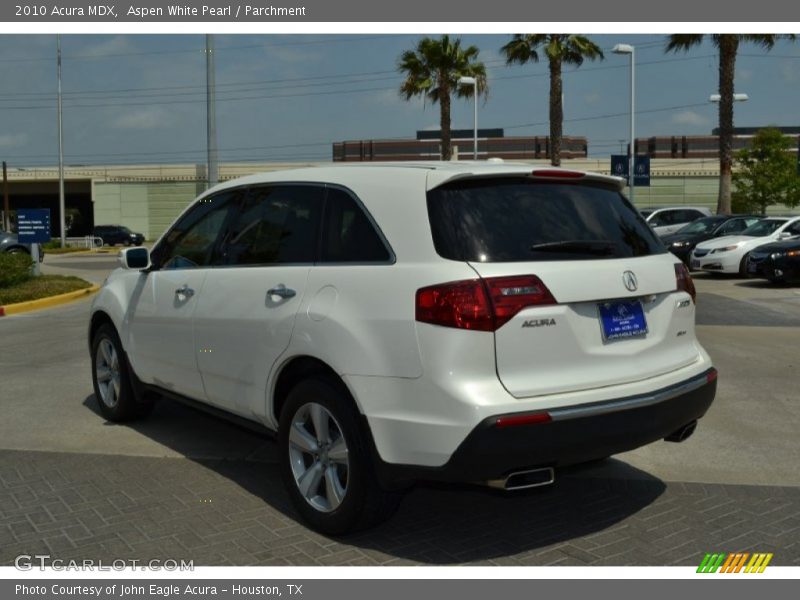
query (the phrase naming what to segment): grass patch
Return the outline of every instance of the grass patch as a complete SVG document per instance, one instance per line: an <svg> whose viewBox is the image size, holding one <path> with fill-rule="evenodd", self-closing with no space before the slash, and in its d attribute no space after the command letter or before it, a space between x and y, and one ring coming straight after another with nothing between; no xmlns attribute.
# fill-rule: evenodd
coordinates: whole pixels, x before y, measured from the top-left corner
<svg viewBox="0 0 800 600"><path fill-rule="evenodd" d="M93 284L80 278L72 276L50 275L42 275L8 287L0 288L0 305L11 304L44 298L88 288Z"/></svg>
<svg viewBox="0 0 800 600"><path fill-rule="evenodd" d="M86 248L74 247L68 247L60 248L62 247L47 248L43 251L45 255L56 255L73 253L78 252L85 252L88 250Z"/></svg>

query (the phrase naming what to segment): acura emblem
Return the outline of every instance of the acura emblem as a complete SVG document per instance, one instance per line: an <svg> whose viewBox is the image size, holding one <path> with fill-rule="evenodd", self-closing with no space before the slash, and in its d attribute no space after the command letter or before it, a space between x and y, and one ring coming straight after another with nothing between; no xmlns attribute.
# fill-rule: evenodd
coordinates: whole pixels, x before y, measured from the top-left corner
<svg viewBox="0 0 800 600"><path fill-rule="evenodd" d="M624 272L622 276L624 285L629 291L634 292L637 290L638 286L637 279L635 275L632 271L629 270Z"/></svg>

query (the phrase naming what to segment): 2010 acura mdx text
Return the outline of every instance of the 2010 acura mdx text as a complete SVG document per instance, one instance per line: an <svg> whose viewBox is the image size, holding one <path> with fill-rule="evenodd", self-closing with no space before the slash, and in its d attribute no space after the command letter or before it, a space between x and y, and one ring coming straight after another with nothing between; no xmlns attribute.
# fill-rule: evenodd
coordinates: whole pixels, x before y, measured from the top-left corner
<svg viewBox="0 0 800 600"><path fill-rule="evenodd" d="M192 203L151 249L127 248L92 305L89 336L95 393L104 417L117 422L144 415L160 395L198 402L277 432L282 475L296 509L316 530L335 534L369 526L392 514L404 489L419 480L475 482L511 490L551 483L557 467L598 459L662 439L680 441L688 437L715 397L716 372L694 333L695 289L685 266L669 253L622 194L620 179L580 172L503 164L456 162L307 168L246 177L213 188Z"/></svg>

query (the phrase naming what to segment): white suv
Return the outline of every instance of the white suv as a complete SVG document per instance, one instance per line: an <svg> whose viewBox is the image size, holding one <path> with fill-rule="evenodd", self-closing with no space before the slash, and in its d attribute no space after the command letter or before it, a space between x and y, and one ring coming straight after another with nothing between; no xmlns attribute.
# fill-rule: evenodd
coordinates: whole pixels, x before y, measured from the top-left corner
<svg viewBox="0 0 800 600"><path fill-rule="evenodd" d="M194 401L260 424L277 433L283 477L296 508L318 531L339 533L373 524L392 513L402 490L417 480L467 481L514 490L552 482L554 467L597 459L662 439L680 441L689 436L715 397L716 371L694 334L695 290L685 267L666 250L621 192L620 179L580 172L503 164L432 163L308 168L247 177L212 188L189 206L149 253L145 248L126 249L92 305L89 336L95 393L104 417L117 421L144 414L158 395Z"/></svg>

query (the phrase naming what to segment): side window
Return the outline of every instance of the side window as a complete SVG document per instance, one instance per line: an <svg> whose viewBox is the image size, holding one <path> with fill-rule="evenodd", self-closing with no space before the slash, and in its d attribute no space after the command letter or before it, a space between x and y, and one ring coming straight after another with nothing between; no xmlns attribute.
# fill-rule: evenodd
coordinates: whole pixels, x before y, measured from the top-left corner
<svg viewBox="0 0 800 600"><path fill-rule="evenodd" d="M386 262L390 260L391 256L384 243L370 220L353 197L345 191L329 187L327 197L321 256L321 262L330 263L365 263Z"/></svg>
<svg viewBox="0 0 800 600"><path fill-rule="evenodd" d="M291 185L264 185L251 188L244 200L240 209L227 230L220 248L220 256L215 262L224 265L260 265L310 263L314 262L318 229L321 216L324 191L323 186Z"/></svg>
<svg viewBox="0 0 800 600"><path fill-rule="evenodd" d="M728 231L733 233L737 233L743 231L748 226L748 222L744 219L734 219L729 223L728 227Z"/></svg>
<svg viewBox="0 0 800 600"><path fill-rule="evenodd" d="M663 216L667 213L658 213L651 216L648 223L651 227L658 227L663 226L668 224Z"/></svg>
<svg viewBox="0 0 800 600"><path fill-rule="evenodd" d="M238 189L214 195L199 202L171 229L157 249L154 248L155 262L165 269L193 268L211 265L211 258L218 238L227 218L240 195Z"/></svg>
<svg viewBox="0 0 800 600"><path fill-rule="evenodd" d="M784 230L794 236L795 235L800 235L800 221L798 221L791 225Z"/></svg>

